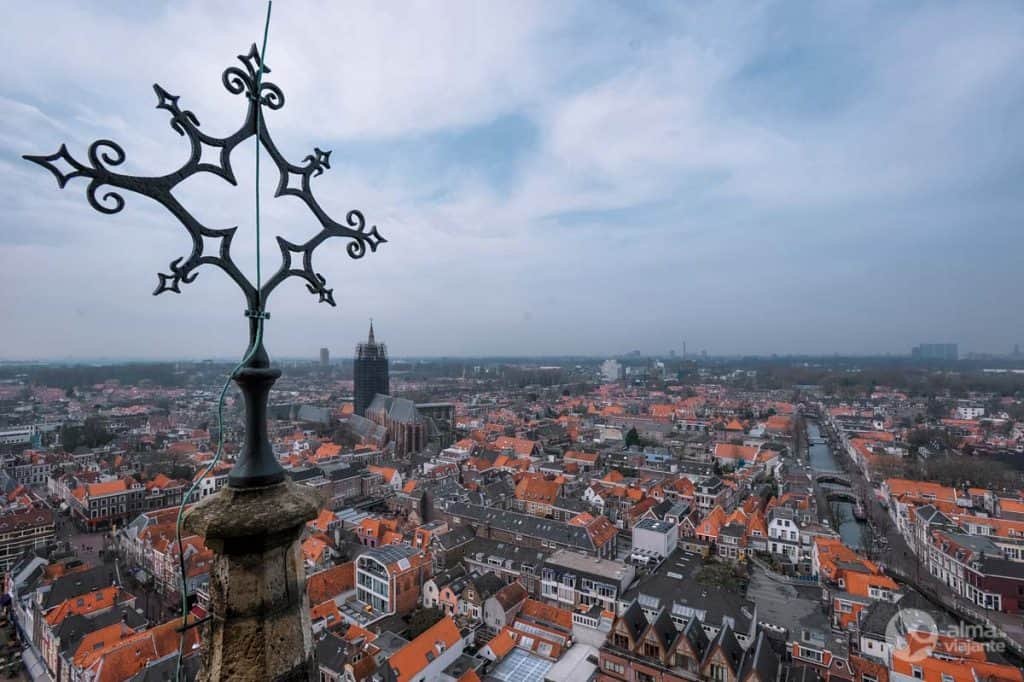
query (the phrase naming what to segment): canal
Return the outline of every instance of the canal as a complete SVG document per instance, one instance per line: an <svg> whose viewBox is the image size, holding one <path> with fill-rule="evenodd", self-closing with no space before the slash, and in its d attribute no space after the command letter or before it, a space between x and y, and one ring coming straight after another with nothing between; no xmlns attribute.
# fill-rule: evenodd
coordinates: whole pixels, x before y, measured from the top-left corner
<svg viewBox="0 0 1024 682"><path fill-rule="evenodd" d="M844 473L835 458L831 448L822 437L819 424L813 420L806 420L809 457L810 465L815 474L830 472ZM854 507L853 503L842 501L829 502L833 515L839 525L838 530L843 541L849 547L860 550L865 548L865 523L856 520L853 513ZM821 485L826 490L836 486L826 483Z"/></svg>

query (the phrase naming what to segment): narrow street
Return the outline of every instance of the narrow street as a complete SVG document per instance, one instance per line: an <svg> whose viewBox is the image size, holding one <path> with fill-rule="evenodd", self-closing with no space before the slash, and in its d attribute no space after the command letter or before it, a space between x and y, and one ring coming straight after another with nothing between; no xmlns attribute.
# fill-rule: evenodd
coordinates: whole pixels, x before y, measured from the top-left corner
<svg viewBox="0 0 1024 682"><path fill-rule="evenodd" d="M58 516L56 522L58 537L66 540L81 560L94 566L105 565L109 566L111 572L119 576L121 587L136 598L136 608L140 609L151 624L165 622L180 612L180 606L177 601L165 598L148 585L140 583L123 564L113 560L110 553L104 554L103 550L112 547L109 531L89 533L81 531L68 517Z"/></svg>
<svg viewBox="0 0 1024 682"><path fill-rule="evenodd" d="M27 680L31 679L24 665L18 665L10 664L8 656L6 653L0 658L0 680ZM13 625L6 623L0 629L0 651L7 652L11 652L10 656L11 660L22 655L17 652L20 647L13 638Z"/></svg>
<svg viewBox="0 0 1024 682"><path fill-rule="evenodd" d="M961 617L966 614L978 620L988 619L1019 645L1024 648L1024 620L1021 616L983 609L953 593L949 587L928 572L927 567L919 560L893 522L887 511L872 492L873 488L859 469L851 464L845 455L839 458L844 469L854 482L854 488L867 490L867 512L876 538L884 537L887 544L883 545L876 541L868 549L869 556L879 562L887 572L891 572L897 579L913 583L929 598L938 602L948 610ZM834 436L830 428L826 427L830 434Z"/></svg>

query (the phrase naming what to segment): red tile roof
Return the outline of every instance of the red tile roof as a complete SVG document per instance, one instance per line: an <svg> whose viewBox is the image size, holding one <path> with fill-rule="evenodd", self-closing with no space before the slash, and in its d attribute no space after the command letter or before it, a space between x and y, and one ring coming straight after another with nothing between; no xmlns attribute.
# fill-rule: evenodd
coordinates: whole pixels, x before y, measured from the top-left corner
<svg viewBox="0 0 1024 682"><path fill-rule="evenodd" d="M456 645L461 637L458 627L449 615L444 618L397 651L388 662L395 675L397 682L408 682L422 672L432 660L441 654L438 645L448 649Z"/></svg>
<svg viewBox="0 0 1024 682"><path fill-rule="evenodd" d="M348 562L331 568L311 574L307 579L306 588L310 604L316 604L334 598L347 591L354 589L354 562Z"/></svg>

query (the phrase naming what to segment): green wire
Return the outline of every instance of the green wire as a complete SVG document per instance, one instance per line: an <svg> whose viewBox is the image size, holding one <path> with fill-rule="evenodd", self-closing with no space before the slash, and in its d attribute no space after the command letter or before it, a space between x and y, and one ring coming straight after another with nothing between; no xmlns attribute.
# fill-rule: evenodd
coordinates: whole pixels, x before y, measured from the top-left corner
<svg viewBox="0 0 1024 682"><path fill-rule="evenodd" d="M266 58L266 51L272 4L272 0L268 0L267 11L262 45L260 70L257 74L256 89L256 147L255 170L256 177L255 204L256 250L256 285L257 313L262 314L263 310L263 305L261 287L262 283L261 268L260 236L261 232L260 207L260 139L262 129L262 113L260 97L260 93ZM261 316L259 329L262 330L262 318Z"/></svg>
<svg viewBox="0 0 1024 682"><path fill-rule="evenodd" d="M179 655L176 662L175 681L180 682L183 652L188 623L188 611L187 576L182 537L183 513L189 501L198 487L219 462L223 454L224 438L224 424L223 413L226 395L234 375L249 362L262 344L264 318L261 293L262 279L261 265L260 166L262 115L260 93L266 55L272 0L268 0L259 68L257 74L254 94L256 110L255 206L256 250L256 291L257 309L250 314L257 315L257 327L255 339L245 355L228 375L219 394L217 410L218 444L214 457L186 492L179 507L176 522L176 538L179 551L179 564L181 583L182 630L179 643Z"/></svg>

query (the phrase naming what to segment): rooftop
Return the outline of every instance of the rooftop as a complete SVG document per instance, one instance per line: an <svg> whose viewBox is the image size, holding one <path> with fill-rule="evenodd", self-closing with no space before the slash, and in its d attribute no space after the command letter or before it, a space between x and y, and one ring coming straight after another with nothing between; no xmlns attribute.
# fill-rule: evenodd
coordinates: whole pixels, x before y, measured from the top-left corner
<svg viewBox="0 0 1024 682"><path fill-rule="evenodd" d="M747 596L758 604L758 618L760 622L785 630L788 636L800 638L801 630L832 631L827 617L823 611L821 599L821 588L816 585L800 586L774 581L762 570L756 569L751 571L751 578L748 588Z"/></svg>
<svg viewBox="0 0 1024 682"><path fill-rule="evenodd" d="M370 557L380 562L385 565L390 565L398 562L404 559L407 560L420 553L421 550L407 545L386 545L386 546L371 548L365 551L360 555Z"/></svg>
<svg viewBox="0 0 1024 682"><path fill-rule="evenodd" d="M543 682L546 678L548 672L553 666L552 662L519 648L515 648L489 673L488 678L501 682Z"/></svg>
<svg viewBox="0 0 1024 682"><path fill-rule="evenodd" d="M560 550L551 554L544 564L567 568L576 571L614 580L621 583L624 579L632 577L633 569L618 561L594 557L568 550Z"/></svg>
<svg viewBox="0 0 1024 682"><path fill-rule="evenodd" d="M664 534L669 532L675 524L671 522L669 522L646 518L635 524L634 528L644 530L651 531Z"/></svg>

